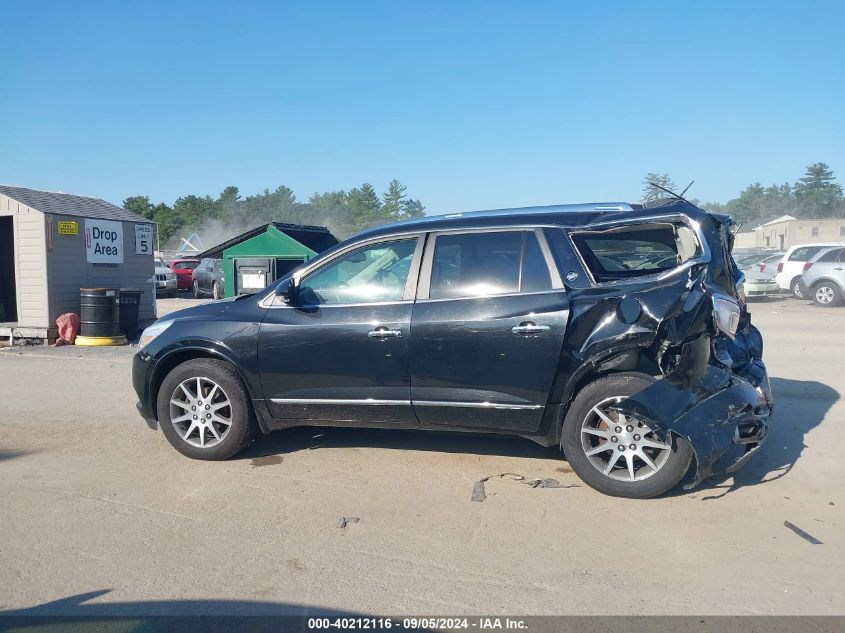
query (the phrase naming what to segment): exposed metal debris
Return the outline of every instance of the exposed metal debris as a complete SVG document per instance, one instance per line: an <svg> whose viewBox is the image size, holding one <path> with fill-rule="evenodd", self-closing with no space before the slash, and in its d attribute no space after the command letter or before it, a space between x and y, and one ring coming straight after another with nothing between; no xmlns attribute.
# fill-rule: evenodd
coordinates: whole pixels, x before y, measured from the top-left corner
<svg viewBox="0 0 845 633"><path fill-rule="evenodd" d="M474 484L471 497L471 501L476 502L483 502L487 497L485 489L485 482L495 478L505 478L519 482L532 488L575 488L581 486L577 484L562 484L555 479L549 478L540 478L526 480L523 475L512 473L502 473L497 475L492 475L481 479Z"/></svg>
<svg viewBox="0 0 845 633"><path fill-rule="evenodd" d="M342 529L346 527L349 523L357 523L360 521L360 517L356 517L352 516L352 517L341 516L337 523L337 527Z"/></svg>

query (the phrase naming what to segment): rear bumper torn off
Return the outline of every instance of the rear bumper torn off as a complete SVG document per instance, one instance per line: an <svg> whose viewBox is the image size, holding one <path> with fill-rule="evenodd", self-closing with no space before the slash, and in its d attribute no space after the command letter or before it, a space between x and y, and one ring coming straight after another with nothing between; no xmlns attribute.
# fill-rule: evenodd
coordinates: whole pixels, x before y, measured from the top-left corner
<svg viewBox="0 0 845 633"><path fill-rule="evenodd" d="M769 381L762 363L755 364L755 376L748 379L722 367L710 364L698 382L690 387L680 386L666 377L614 407L621 413L635 417L662 431L670 431L687 439L695 453L697 464L696 476L689 487L694 487L707 477L729 474L737 471L748 461L766 437L772 400Z"/></svg>

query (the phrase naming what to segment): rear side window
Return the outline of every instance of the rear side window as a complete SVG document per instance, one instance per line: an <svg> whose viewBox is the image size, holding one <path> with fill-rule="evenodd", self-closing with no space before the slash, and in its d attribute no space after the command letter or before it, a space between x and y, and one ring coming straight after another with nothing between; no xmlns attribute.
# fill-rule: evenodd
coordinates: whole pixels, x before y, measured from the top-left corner
<svg viewBox="0 0 845 633"><path fill-rule="evenodd" d="M842 261L841 257L843 252L845 252L845 249L835 249L823 254L819 257L818 262L838 262Z"/></svg>
<svg viewBox="0 0 845 633"><path fill-rule="evenodd" d="M656 224L635 225L609 231L572 233L573 242L596 281L609 281L647 275L669 270L700 254L700 248L694 234L686 225Z"/></svg>
<svg viewBox="0 0 845 633"><path fill-rule="evenodd" d="M537 292L551 289L551 281L548 267L534 233L523 231L494 231L494 232L437 235L432 266L429 297L434 299L483 296L520 292Z"/></svg>
<svg viewBox="0 0 845 633"><path fill-rule="evenodd" d="M814 246L807 246L805 247L799 247L789 256L788 261L793 261L806 262L820 251L824 247Z"/></svg>

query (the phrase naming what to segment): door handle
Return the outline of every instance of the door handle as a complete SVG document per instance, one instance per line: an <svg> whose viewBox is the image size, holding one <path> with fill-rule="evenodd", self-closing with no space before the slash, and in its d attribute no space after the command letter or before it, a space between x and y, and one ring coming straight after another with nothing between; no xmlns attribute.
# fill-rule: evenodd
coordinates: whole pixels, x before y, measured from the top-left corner
<svg viewBox="0 0 845 633"><path fill-rule="evenodd" d="M536 334L549 331L550 327L546 325L537 325L533 322L527 321L528 322L523 322L511 329L512 333L517 334Z"/></svg>
<svg viewBox="0 0 845 633"><path fill-rule="evenodd" d="M393 330L383 326L368 332L368 337L372 338L381 339L396 337L401 337L402 334L400 330Z"/></svg>
<svg viewBox="0 0 845 633"><path fill-rule="evenodd" d="M837 267L833 269L839 271L843 270L843 268L841 267Z"/></svg>

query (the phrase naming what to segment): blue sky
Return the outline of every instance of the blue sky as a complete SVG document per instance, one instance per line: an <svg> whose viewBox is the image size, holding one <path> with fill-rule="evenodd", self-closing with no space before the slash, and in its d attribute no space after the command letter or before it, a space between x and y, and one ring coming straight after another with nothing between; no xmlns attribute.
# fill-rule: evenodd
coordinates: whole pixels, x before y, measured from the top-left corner
<svg viewBox="0 0 845 633"><path fill-rule="evenodd" d="M0 0L3 46L0 56L0 182L98 196L114 202L139 193L167 203L187 193L215 195L232 183L246 195L285 184L303 200L316 191L350 188L368 180L382 192L391 178L400 178L431 212L597 200L638 200L644 173L668 171L680 184L696 179L691 195L707 200L726 200L752 181L782 182L799 177L809 162L827 161L845 181L845 3L841 2L404 2L36 2Z"/></svg>

